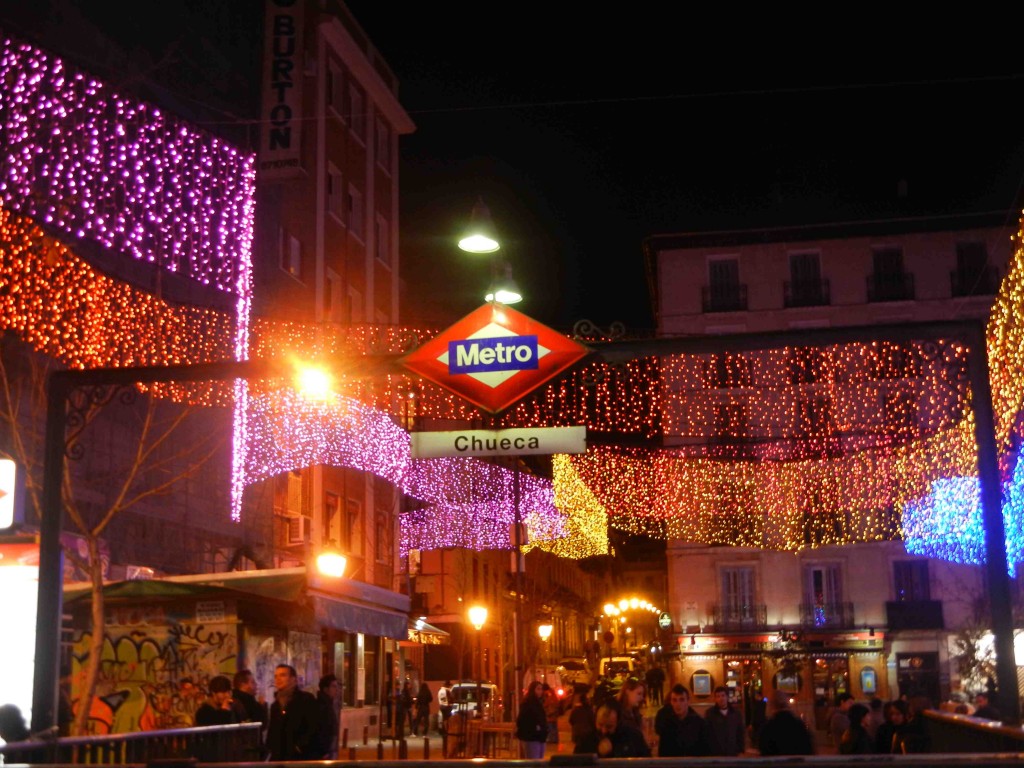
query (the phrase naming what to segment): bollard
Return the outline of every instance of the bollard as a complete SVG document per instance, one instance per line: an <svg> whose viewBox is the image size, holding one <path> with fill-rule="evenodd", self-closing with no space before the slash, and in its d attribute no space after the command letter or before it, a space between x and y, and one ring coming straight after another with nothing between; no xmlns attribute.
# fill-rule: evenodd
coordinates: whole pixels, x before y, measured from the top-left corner
<svg viewBox="0 0 1024 768"><path fill-rule="evenodd" d="M348 747L348 759L353 762L357 760L357 751L355 747Z"/></svg>
<svg viewBox="0 0 1024 768"><path fill-rule="evenodd" d="M348 748L348 727L345 727L342 732L342 737L341 742L342 748Z"/></svg>
<svg viewBox="0 0 1024 768"><path fill-rule="evenodd" d="M364 745L368 745L370 741L370 726L365 724L364 729Z"/></svg>
<svg viewBox="0 0 1024 768"><path fill-rule="evenodd" d="M428 737L424 737L423 756L423 760L430 760L430 743Z"/></svg>
<svg viewBox="0 0 1024 768"><path fill-rule="evenodd" d="M382 762L384 758L384 745L383 741L379 741L377 747L377 759Z"/></svg>
<svg viewBox="0 0 1024 768"><path fill-rule="evenodd" d="M398 760L404 760L408 759L408 745L406 740L403 737L398 743Z"/></svg>

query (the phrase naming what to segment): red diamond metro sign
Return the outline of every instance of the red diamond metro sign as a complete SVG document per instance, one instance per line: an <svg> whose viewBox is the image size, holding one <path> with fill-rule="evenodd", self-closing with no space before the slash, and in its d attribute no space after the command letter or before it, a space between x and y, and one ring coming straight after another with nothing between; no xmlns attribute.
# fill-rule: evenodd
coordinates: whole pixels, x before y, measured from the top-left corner
<svg viewBox="0 0 1024 768"><path fill-rule="evenodd" d="M405 367L491 413L499 413L588 354L588 349L563 335L502 304L490 303L477 309L405 357L402 361Z"/></svg>

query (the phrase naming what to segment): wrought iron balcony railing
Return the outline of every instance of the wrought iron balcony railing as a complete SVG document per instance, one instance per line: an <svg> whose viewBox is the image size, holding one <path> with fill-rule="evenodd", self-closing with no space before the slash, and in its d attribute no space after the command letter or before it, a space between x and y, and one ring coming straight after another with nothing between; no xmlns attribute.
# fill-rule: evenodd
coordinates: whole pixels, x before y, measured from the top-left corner
<svg viewBox="0 0 1024 768"><path fill-rule="evenodd" d="M716 605L712 607L712 618L715 631L729 631L767 628L767 608L765 604L744 604L742 605Z"/></svg>
<svg viewBox="0 0 1024 768"><path fill-rule="evenodd" d="M919 629L944 629L944 623L942 602L934 600L909 600L905 601L890 601L886 603L887 624L890 630Z"/></svg>
<svg viewBox="0 0 1024 768"><path fill-rule="evenodd" d="M819 306L826 306L830 304L830 285L828 280L784 281L784 308Z"/></svg>
<svg viewBox="0 0 1024 768"><path fill-rule="evenodd" d="M877 273L867 276L867 294L869 302L881 302L913 300L915 295L915 284L913 274L904 272L898 273Z"/></svg>
<svg viewBox="0 0 1024 768"><path fill-rule="evenodd" d="M804 603L800 604L801 625L805 628L849 628L855 626L853 604L849 602L823 603Z"/></svg>
<svg viewBox="0 0 1024 768"><path fill-rule="evenodd" d="M998 271L994 265L986 265L980 270L955 270L950 272L951 292L952 297L979 296L992 296L998 291L999 281Z"/></svg>
<svg viewBox="0 0 1024 768"><path fill-rule="evenodd" d="M728 284L726 285L712 285L702 287L702 307L704 313L739 311L745 311L747 307L747 284Z"/></svg>

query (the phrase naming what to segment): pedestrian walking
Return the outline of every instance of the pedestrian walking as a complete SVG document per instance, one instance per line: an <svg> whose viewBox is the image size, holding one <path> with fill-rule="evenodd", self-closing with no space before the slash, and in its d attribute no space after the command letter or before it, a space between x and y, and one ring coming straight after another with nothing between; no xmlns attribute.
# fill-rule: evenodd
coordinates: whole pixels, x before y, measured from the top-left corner
<svg viewBox="0 0 1024 768"><path fill-rule="evenodd" d="M641 731L630 723L624 723L619 720L619 709L613 704L606 704L599 707L595 715L596 728L593 734L575 746L573 754L595 754L601 757L651 757L651 751Z"/></svg>
<svg viewBox="0 0 1024 768"><path fill-rule="evenodd" d="M421 728L424 736L428 735L429 727L429 720L430 706L433 700L433 696L426 682L421 682L417 693L415 697L415 704L416 710L411 733L414 736L418 736Z"/></svg>
<svg viewBox="0 0 1024 768"><path fill-rule="evenodd" d="M531 683L523 700L516 721L516 736L522 745L525 759L539 760L544 758L545 746L548 735L548 722L543 703L544 694L543 685L539 680Z"/></svg>
<svg viewBox="0 0 1024 768"><path fill-rule="evenodd" d="M448 722L452 712L451 693L451 681L446 679L439 689L437 696L441 719L439 727L439 732L444 732L447 730Z"/></svg>

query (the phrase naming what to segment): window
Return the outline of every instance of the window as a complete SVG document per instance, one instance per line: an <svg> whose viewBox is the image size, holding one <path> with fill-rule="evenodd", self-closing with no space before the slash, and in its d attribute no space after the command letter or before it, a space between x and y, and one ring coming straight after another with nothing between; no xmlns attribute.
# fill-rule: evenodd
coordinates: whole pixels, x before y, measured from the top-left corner
<svg viewBox="0 0 1024 768"><path fill-rule="evenodd" d="M391 266L390 241L389 234L390 236L389 224L386 218L378 214L375 221L375 246L376 258L385 265Z"/></svg>
<svg viewBox="0 0 1024 768"><path fill-rule="evenodd" d="M896 601L923 601L930 600L930 591L928 571L928 564L926 560L906 560L893 562L895 595Z"/></svg>
<svg viewBox="0 0 1024 768"><path fill-rule="evenodd" d="M993 295L998 289L997 273L994 267L988 264L987 248L984 242L964 242L956 244L957 260L957 266L956 271L952 273L952 296Z"/></svg>
<svg viewBox="0 0 1024 768"><path fill-rule="evenodd" d="M344 322L343 316L342 285L341 277L331 269L326 270L326 287L325 289L323 315L326 320L330 322Z"/></svg>
<svg viewBox="0 0 1024 768"><path fill-rule="evenodd" d="M721 570L721 600L724 614L727 620L753 621L756 615L755 604L755 595L754 568L747 566L742 567L726 567Z"/></svg>
<svg viewBox="0 0 1024 768"><path fill-rule="evenodd" d="M298 238L290 234L282 226L279 230L279 264L282 269L297 280L302 280L302 263L301 244Z"/></svg>
<svg viewBox="0 0 1024 768"><path fill-rule="evenodd" d="M876 247L872 250L873 266L873 274L868 276L868 300L872 302L898 301L912 299L914 295L914 285L913 276L904 271L902 248L894 246Z"/></svg>
<svg viewBox="0 0 1024 768"><path fill-rule="evenodd" d="M362 293L351 285L348 290L348 323L358 323L363 322L363 300Z"/></svg>
<svg viewBox="0 0 1024 768"><path fill-rule="evenodd" d="M327 204L328 212L337 219L340 223L345 223L345 196L342 175L339 169L332 164L329 164L327 175Z"/></svg>
<svg viewBox="0 0 1024 768"><path fill-rule="evenodd" d="M348 98L348 108L344 116L354 135L364 143L366 138L366 116L363 93L356 83L349 81L347 90Z"/></svg>
<svg viewBox="0 0 1024 768"><path fill-rule="evenodd" d="M391 130L389 124L379 116L376 120L375 129L376 162L385 171L390 174L391 170Z"/></svg>
<svg viewBox="0 0 1024 768"><path fill-rule="evenodd" d="M805 572L805 603L809 606L810 624L818 627L836 624L836 619L842 612L843 601L840 568L837 564L810 565Z"/></svg>
<svg viewBox="0 0 1024 768"><path fill-rule="evenodd" d="M345 552L355 555L363 554L359 534L359 523L362 512L362 505L360 501L353 499L346 499L345 514L342 524L340 545Z"/></svg>
<svg viewBox="0 0 1024 768"><path fill-rule="evenodd" d="M749 418L747 404L742 402L723 402L714 404L714 415L713 434L718 441L730 442L741 441L747 437Z"/></svg>
<svg viewBox="0 0 1024 768"><path fill-rule="evenodd" d="M831 398L827 396L800 397L797 402L797 420L796 425L798 434L811 436L829 433L833 432L832 402Z"/></svg>
<svg viewBox="0 0 1024 768"><path fill-rule="evenodd" d="M741 285L739 279L739 262L737 257L713 257L708 259L708 286L704 289L703 306L705 312L737 311L746 310L746 297L745 286Z"/></svg>
<svg viewBox="0 0 1024 768"><path fill-rule="evenodd" d="M873 250L873 270L876 275L880 276L893 278L903 273L903 258L902 249L898 247L881 247Z"/></svg>
<svg viewBox="0 0 1024 768"><path fill-rule="evenodd" d="M790 281L785 284L785 307L817 306L829 303L828 283L821 278L820 253L816 251L790 253Z"/></svg>
<svg viewBox="0 0 1024 768"><path fill-rule="evenodd" d="M337 493L327 492L325 495L323 519L322 524L322 534L324 541L334 540L336 544L339 540L340 524L340 498Z"/></svg>
<svg viewBox="0 0 1024 768"><path fill-rule="evenodd" d="M344 79L341 67L336 63L331 60L328 64L326 72L326 97L327 105L333 113L341 117L344 111Z"/></svg>
<svg viewBox="0 0 1024 768"><path fill-rule="evenodd" d="M363 239L365 234L363 222L364 215L363 206L363 197L361 192L350 183L347 193L347 211L346 222L352 234L361 240Z"/></svg>

